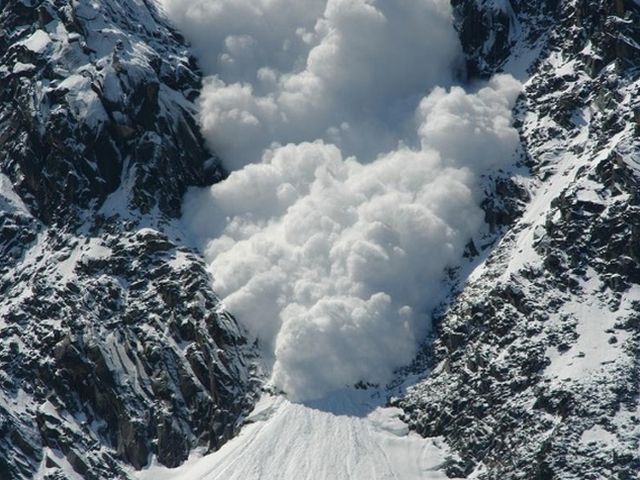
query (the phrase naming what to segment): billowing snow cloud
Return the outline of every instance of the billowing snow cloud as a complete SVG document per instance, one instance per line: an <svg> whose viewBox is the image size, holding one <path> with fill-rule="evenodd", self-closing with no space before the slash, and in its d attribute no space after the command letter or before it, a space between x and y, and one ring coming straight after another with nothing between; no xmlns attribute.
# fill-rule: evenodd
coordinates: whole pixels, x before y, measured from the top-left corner
<svg viewBox="0 0 640 480"><path fill-rule="evenodd" d="M185 201L184 218L201 242L214 279L214 287L230 311L260 342L272 372L272 381L294 398L310 399L361 380L382 383L390 380L393 370L411 361L430 324L429 312L442 297L439 288L446 268L458 263L467 242L483 230L479 176L512 162L518 146L518 135L511 125L511 110L521 87L512 77L500 76L473 92L450 86L459 64L459 50L447 0L190 0L163 0L169 13L190 39L209 76L200 99L202 129L208 141L232 172L228 179L206 190L190 192Z"/></svg>
<svg viewBox="0 0 640 480"><path fill-rule="evenodd" d="M262 151L274 142L283 144L321 138L337 145L346 153L369 157L396 146L399 132L406 127L407 113L411 112L420 98L437 84L449 84L459 60L459 44L451 23L451 13L448 0L392 0L378 1L352 0L164 0L168 12L187 33L207 70L214 75L206 80L201 99L203 131L211 146L232 169L260 161Z"/></svg>

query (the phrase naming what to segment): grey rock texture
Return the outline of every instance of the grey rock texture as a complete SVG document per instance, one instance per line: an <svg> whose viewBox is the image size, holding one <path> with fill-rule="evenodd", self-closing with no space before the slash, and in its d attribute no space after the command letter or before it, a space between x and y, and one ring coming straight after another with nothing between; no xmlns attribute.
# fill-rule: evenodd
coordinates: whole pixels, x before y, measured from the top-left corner
<svg viewBox="0 0 640 480"><path fill-rule="evenodd" d="M198 93L200 82L199 73L179 35L162 22L152 2L133 1L69 2L10 0L3 2L0 19L3 29L0 35L0 66L0 137L3 147L0 153L0 166L37 217L48 223L59 218L69 224L73 211L99 205L125 181L129 207L148 214L155 207L171 217L179 214L181 197L188 186L209 184L222 177L218 164L204 149L192 113L191 101Z"/></svg>
<svg viewBox="0 0 640 480"><path fill-rule="evenodd" d="M454 2L471 75L483 77L502 70L524 73L523 60L528 64L524 94L517 107L517 121L525 151L524 174L519 170L511 174L511 182L528 190L531 199L524 207L518 196L505 192L514 201L511 218L499 229L496 244L480 253L474 270L439 314L437 339L426 350L428 369L423 379L396 402L405 409L407 421L424 436L443 436L456 453L446 468L452 477L491 479L636 479L640 471L640 327L640 266L638 254L638 184L640 180L638 73L640 65L640 5L632 1L569 0L556 2L478 1Z"/></svg>
<svg viewBox="0 0 640 480"><path fill-rule="evenodd" d="M67 478L74 472L87 479L127 478L131 469L144 467L153 458L168 466L179 466L196 446L215 449L235 433L243 414L250 409L257 384L253 346L248 344L233 318L221 308L201 258L191 249L178 219L182 196L188 187L208 185L225 176L217 159L206 152L196 124L193 103L200 86L200 74L181 37L167 25L152 2L140 0L83 1L35 0L7 0L0 3L0 303L0 479Z"/></svg>

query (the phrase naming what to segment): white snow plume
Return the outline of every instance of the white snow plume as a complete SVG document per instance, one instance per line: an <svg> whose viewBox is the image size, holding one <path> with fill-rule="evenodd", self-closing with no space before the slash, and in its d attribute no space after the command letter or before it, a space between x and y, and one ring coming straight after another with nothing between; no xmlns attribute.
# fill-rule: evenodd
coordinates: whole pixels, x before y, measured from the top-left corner
<svg viewBox="0 0 640 480"><path fill-rule="evenodd" d="M451 8L447 0L162 0L169 15L190 39L209 77L205 81L200 100L202 129L209 144L223 158L226 166L232 170L260 161L263 150L276 142L280 144L320 139L337 145L345 154L368 158L396 147L420 98L436 85L450 85L455 67L460 63L460 48L451 20Z"/></svg>
<svg viewBox="0 0 640 480"><path fill-rule="evenodd" d="M411 361L419 343L430 327L428 313L442 297L438 291L446 267L457 264L467 242L483 229L479 175L512 162L519 143L517 131L511 127L511 110L521 85L509 76L498 76L474 94L457 87L450 90L436 89L420 103L416 115L418 147L401 146L367 163L345 157L338 147L320 140L274 147L265 151L260 163L245 166L211 189L192 192L185 201L185 219L202 241L214 280L214 289L222 296L228 309L261 341L266 356L272 358L272 381L295 399L312 399L360 380L379 383L388 382L394 369Z"/></svg>
<svg viewBox="0 0 640 480"><path fill-rule="evenodd" d="M518 145L518 135L511 125L511 109L521 87L512 77L499 76L472 94L451 85L462 58L448 0L162 0L167 12L191 42L208 77L200 94L200 120L204 136L232 173L227 180L209 189L191 192L185 200L184 217L202 243L214 280L214 287L230 311L259 340L272 372L272 381L295 399L311 399L359 381L385 383L397 367L410 362L430 325L429 313L442 297L439 290L446 268L459 262L466 243L483 229L479 175L511 162Z"/></svg>

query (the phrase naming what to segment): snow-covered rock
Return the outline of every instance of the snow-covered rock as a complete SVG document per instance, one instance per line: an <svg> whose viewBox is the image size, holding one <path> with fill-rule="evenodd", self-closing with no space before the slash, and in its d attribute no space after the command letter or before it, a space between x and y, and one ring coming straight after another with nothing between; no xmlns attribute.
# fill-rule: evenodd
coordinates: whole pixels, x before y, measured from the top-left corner
<svg viewBox="0 0 640 480"><path fill-rule="evenodd" d="M232 317L221 309L200 256L188 246L178 220L182 195L190 185L208 185L223 175L218 163L204 148L194 119L192 102L200 86L199 73L180 36L165 23L153 3L141 0L49 1L9 0L0 5L0 304L0 478L126 478L129 467L144 468L151 460L174 467L185 460L193 448L215 449L235 433L240 416L251 408L254 385L253 352Z"/></svg>
<svg viewBox="0 0 640 480"><path fill-rule="evenodd" d="M523 66L512 55L530 58L523 97L516 109L529 172L511 177L526 188L531 199L499 236L496 246L487 251L440 314L438 338L426 347L425 355L431 356L425 378L396 403L405 409L407 421L425 436L443 436L460 457L449 466L449 474L477 478L536 478L541 479L636 478L640 468L638 398L640 385L638 303L640 264L638 253L638 183L640 179L637 69L640 64L640 9L636 3L623 1L497 2L476 1L458 4L461 33L473 72L515 71ZM496 41L496 27L503 40Z"/></svg>

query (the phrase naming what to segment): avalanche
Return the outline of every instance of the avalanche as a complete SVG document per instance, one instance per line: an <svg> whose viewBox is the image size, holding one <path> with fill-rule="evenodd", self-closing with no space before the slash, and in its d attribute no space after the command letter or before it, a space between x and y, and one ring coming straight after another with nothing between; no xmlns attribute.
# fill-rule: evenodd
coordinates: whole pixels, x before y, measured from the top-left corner
<svg viewBox="0 0 640 480"><path fill-rule="evenodd" d="M516 161L520 138L511 124L511 111L522 86L510 76L496 76L491 81L466 88L452 86L460 51L453 27L450 5L439 0L420 2L393 2L329 0L313 20L291 5L291 17L279 33L260 28L263 17L282 13L289 3L261 4L254 9L231 2L184 2L169 0L166 8L193 43L211 74L200 96L200 120L209 144L223 154L223 163L234 170L226 180L203 190L192 190L183 205L184 219L202 248L214 279L213 287L236 318L260 344L271 382L293 399L309 400L362 381L384 385L398 368L410 362L430 328L430 312L441 300L445 270L458 264L467 244L485 233L482 177ZM275 79L269 87L260 84L266 62ZM228 70L230 58L242 64L244 68ZM242 55L234 49L239 38L243 38ZM202 29L204 20L220 28ZM245 8L253 23L236 11Z"/></svg>

